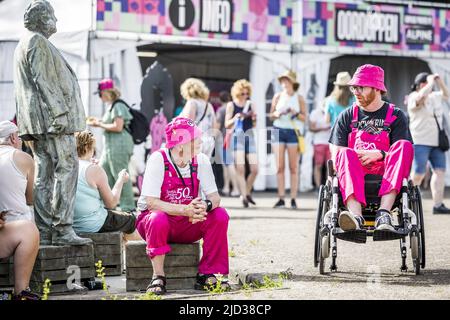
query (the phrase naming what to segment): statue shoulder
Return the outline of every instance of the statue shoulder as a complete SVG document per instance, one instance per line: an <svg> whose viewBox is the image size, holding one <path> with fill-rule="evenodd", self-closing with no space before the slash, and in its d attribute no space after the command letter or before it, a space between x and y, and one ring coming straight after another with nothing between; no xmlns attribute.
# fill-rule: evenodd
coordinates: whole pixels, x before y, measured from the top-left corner
<svg viewBox="0 0 450 320"><path fill-rule="evenodd" d="M20 39L19 46L23 48L34 49L32 48L37 48L48 47L49 43L49 41L42 35L38 33L32 32L28 32Z"/></svg>

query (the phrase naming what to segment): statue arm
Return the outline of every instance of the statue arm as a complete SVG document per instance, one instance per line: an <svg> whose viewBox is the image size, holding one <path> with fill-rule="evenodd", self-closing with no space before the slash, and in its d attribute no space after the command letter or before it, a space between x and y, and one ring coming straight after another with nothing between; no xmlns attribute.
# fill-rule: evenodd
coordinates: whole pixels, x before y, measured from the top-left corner
<svg viewBox="0 0 450 320"><path fill-rule="evenodd" d="M36 36L35 39L30 46L27 53L33 80L41 95L43 100L45 101L54 120L55 119L68 113L68 109L64 102L64 95L59 84L58 74L62 71L57 69L54 63L54 58L48 44L40 37Z"/></svg>

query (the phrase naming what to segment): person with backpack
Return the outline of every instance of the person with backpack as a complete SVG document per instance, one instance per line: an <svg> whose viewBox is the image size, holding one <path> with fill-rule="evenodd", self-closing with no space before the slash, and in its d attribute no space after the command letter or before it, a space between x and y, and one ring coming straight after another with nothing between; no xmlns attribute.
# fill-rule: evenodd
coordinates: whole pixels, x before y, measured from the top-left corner
<svg viewBox="0 0 450 320"><path fill-rule="evenodd" d="M182 96L186 101L184 108L179 116L191 119L203 132L202 139L202 153L206 154L211 159L215 144L215 139L212 130L217 129L215 112L213 106L208 101L210 92L204 82L195 78L187 78L182 84L180 88L180 92Z"/></svg>
<svg viewBox="0 0 450 320"><path fill-rule="evenodd" d="M124 101L120 99L121 93L115 86L112 79L104 79L99 84L97 93L101 99L107 106L106 112L101 120L91 117L88 120L88 125L104 129L104 150L101 157L100 162L108 177L108 183L112 189L115 184L120 172L124 169L128 170L129 164L133 151L135 140L130 132L130 124L133 119L132 110ZM128 180L123 186L119 204L121 211L132 211L136 208L131 180Z"/></svg>

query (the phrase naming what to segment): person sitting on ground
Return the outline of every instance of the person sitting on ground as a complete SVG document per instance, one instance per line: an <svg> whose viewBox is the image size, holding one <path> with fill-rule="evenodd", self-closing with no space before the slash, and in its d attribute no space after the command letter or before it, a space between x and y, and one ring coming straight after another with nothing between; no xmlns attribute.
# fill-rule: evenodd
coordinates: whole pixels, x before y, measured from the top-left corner
<svg viewBox="0 0 450 320"><path fill-rule="evenodd" d="M411 135L409 131L406 115L399 109L383 101L381 95L387 91L384 84L384 70L377 66L367 64L359 67L349 83L350 89L357 99L354 105L341 113L332 129L331 137L329 141L332 145L332 156L337 172L342 197L348 211L342 211L339 217L339 224L342 230L347 231L363 228L362 206L366 206L364 177L368 174L381 175L383 176L379 194L381 201L376 217L375 224L376 230L395 231L392 223L391 210L405 178L409 176L414 154Z"/></svg>
<svg viewBox="0 0 450 320"><path fill-rule="evenodd" d="M21 151L22 142L18 135L18 127L10 121L2 121L0 125L0 236L0 259L14 257L14 291L13 300L37 300L41 297L36 294L32 293L29 287L29 282L39 247L39 232L35 224L32 212L28 206L33 204L33 194L34 160L26 153Z"/></svg>
<svg viewBox="0 0 450 320"><path fill-rule="evenodd" d="M96 142L95 138L91 132L84 131L76 134L77 151L79 158L79 173L75 203L74 224L73 222L74 230L78 233L96 233L121 231L127 234L132 234L135 230L135 224L136 218L134 214L114 210L120 201L121 194L123 186L129 179L129 175L125 169L119 172L116 182L112 190L109 186L107 174L104 169L93 160L95 150Z"/></svg>
<svg viewBox="0 0 450 320"><path fill-rule="evenodd" d="M197 277L196 290L217 285L217 273L227 277L229 270L227 233L229 217L226 210L220 206L220 198L211 166L207 155L200 153L202 141L202 132L191 119L179 117L171 121L166 128L166 147L154 153L150 156L144 176L142 193L137 206L142 211L137 220L137 230L147 243L147 252L153 267L153 277L146 291L160 295L166 293L166 280L164 270L164 256L172 250L167 243L192 243L203 238L203 254L199 264ZM225 281L221 281L222 289L228 289L230 285Z"/></svg>

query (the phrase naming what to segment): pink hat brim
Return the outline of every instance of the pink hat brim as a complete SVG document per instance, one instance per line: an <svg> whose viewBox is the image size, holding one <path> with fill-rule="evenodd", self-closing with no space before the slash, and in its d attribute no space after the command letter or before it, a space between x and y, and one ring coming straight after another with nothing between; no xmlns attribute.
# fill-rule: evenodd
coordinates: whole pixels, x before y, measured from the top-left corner
<svg viewBox="0 0 450 320"><path fill-rule="evenodd" d="M201 129L195 126L193 128L193 134L190 134L188 137L184 136L179 136L178 139L168 139L167 135L166 137L166 141L167 140L166 144L166 148L170 149L178 145L189 143L197 138L201 137L203 133Z"/></svg>
<svg viewBox="0 0 450 320"><path fill-rule="evenodd" d="M356 86L369 87L377 89L384 92L387 92L387 90L384 84L380 83L375 83L371 80L359 78L353 78L348 84L348 86Z"/></svg>

